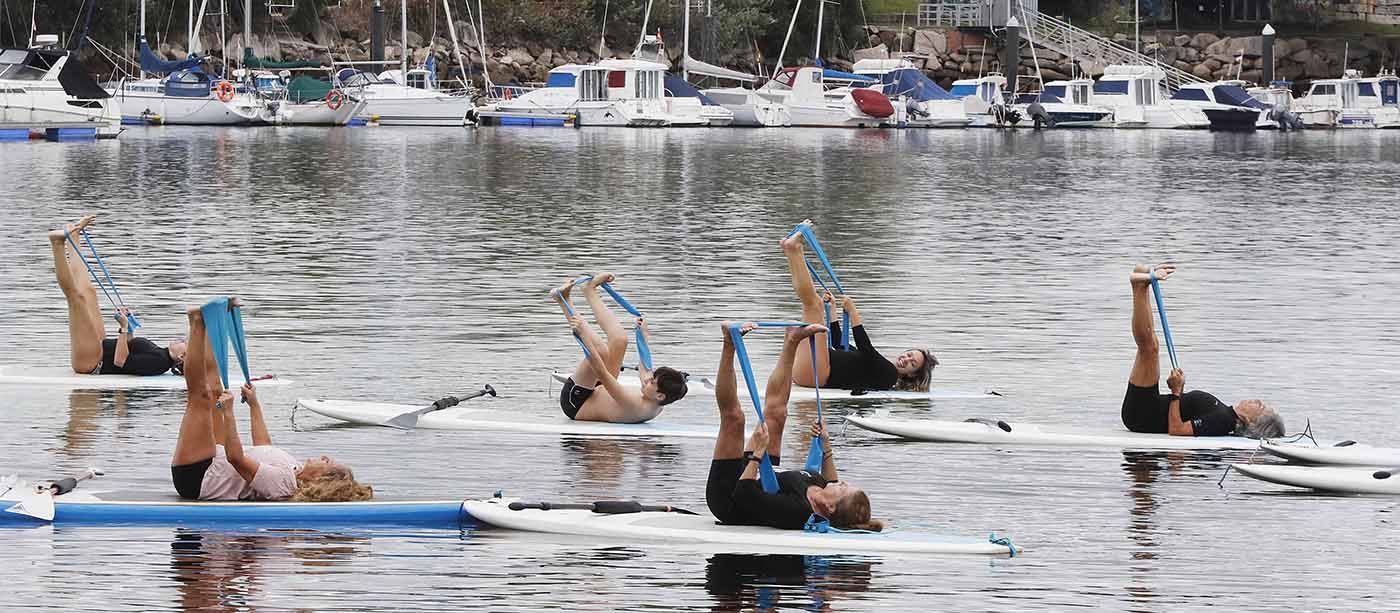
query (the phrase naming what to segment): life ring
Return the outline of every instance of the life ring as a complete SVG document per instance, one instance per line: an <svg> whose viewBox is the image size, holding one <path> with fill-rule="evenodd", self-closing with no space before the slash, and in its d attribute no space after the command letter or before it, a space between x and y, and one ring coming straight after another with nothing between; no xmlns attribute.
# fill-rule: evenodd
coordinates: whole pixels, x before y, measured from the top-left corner
<svg viewBox="0 0 1400 613"><path fill-rule="evenodd" d="M344 101L344 94L339 90L332 90L326 95L325 99L327 108L333 111L339 109L342 105Z"/></svg>
<svg viewBox="0 0 1400 613"><path fill-rule="evenodd" d="M233 84L227 81L220 81L215 87L215 91L218 98L221 102L230 102L234 98L236 90Z"/></svg>
<svg viewBox="0 0 1400 613"><path fill-rule="evenodd" d="M503 96L504 100L511 100L513 97L512 90L509 86L503 88Z"/></svg>

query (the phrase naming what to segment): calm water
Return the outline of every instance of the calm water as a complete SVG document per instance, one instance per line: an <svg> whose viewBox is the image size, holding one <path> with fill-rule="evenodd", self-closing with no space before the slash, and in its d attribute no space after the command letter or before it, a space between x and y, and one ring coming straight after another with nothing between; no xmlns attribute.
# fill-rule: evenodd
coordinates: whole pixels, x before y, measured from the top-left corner
<svg viewBox="0 0 1400 613"><path fill-rule="evenodd" d="M85 212L102 214L93 236L150 336L161 342L184 334L181 307L226 292L244 296L253 367L297 379L300 385L262 390L275 442L303 456L332 453L384 495L485 497L494 491L547 500L639 499L700 508L711 443L669 440L607 441L520 435L343 428L290 409L298 395L419 402L493 383L503 394L490 407L539 417L559 411L545 373L578 360L577 349L544 292L568 275L611 268L626 296L650 315L657 359L699 373L714 369L722 318L797 318L777 240L800 218L811 216L882 349L930 344L943 362L935 378L946 387L1000 390L1005 400L886 405L900 415L949 419L983 416L1114 429L1132 354L1126 273L1135 261L1175 260L1182 268L1165 289L1187 383L1226 398L1266 397L1296 430L1309 420L1321 435L1397 445L1396 381L1400 379L1400 219L1395 215L1400 133L1217 134L1153 132L991 132L198 129L152 128L97 144L19 144L0 147L6 195L0 203L0 362L63 365L67 358L65 312L43 233ZM868 489L879 515L906 529L1010 534L1027 552L1017 559L735 556L653 544L605 543L499 532L243 533L173 529L34 528L1 530L0 603L9 608L48 606L87 610L224 609L732 610L770 607L824 610L1189 609L1392 610L1398 570L1395 499L1306 495L1232 476L1217 488L1225 464L1249 453L1191 454L948 446L900 442L852 428L835 442L842 475ZM0 472L46 477L100 465L102 489L170 490L168 463L183 405L183 392L4 389L0 409ZM701 396L668 408L666 421L712 425L715 407ZM766 335L751 343L764 373L778 344ZM814 407L797 405L792 420L811 420Z"/></svg>

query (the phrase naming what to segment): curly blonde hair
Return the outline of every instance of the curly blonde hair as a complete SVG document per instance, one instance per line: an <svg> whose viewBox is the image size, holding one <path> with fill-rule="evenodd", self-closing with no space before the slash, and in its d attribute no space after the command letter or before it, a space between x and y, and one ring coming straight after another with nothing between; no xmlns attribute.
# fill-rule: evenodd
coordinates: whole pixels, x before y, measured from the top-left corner
<svg viewBox="0 0 1400 613"><path fill-rule="evenodd" d="M332 465L310 478L304 478L302 474L297 474L297 487L290 499L295 502L348 502L369 500L373 498L373 488L356 482L352 470L342 465Z"/></svg>

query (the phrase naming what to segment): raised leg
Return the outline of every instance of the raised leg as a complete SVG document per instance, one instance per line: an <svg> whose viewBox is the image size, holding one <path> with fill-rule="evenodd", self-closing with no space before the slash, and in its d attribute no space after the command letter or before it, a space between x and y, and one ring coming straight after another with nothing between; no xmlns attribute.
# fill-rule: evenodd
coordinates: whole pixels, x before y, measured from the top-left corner
<svg viewBox="0 0 1400 613"><path fill-rule="evenodd" d="M720 418L720 425L712 459L723 460L741 458L745 447L745 415L738 397L734 362L735 348L729 332L730 322L725 322L721 327L724 343L715 382L715 395Z"/></svg>
<svg viewBox="0 0 1400 613"><path fill-rule="evenodd" d="M104 323L97 297L97 293L78 254L70 249L64 231L53 231L48 234L54 259L56 277L67 302L70 337L70 365L74 372L84 374L91 372L101 364L102 354L102 344L105 337ZM94 221L95 216L88 216L66 227L68 233L77 233Z"/></svg>
<svg viewBox="0 0 1400 613"><path fill-rule="evenodd" d="M1133 296L1132 331L1136 347L1136 353L1129 380L1132 385L1143 387L1152 387L1158 384L1160 377L1160 357L1159 346L1153 325L1152 302L1150 280L1150 268L1145 265L1137 265L1130 277ZM1164 266L1158 278L1164 278L1171 270Z"/></svg>
<svg viewBox="0 0 1400 613"><path fill-rule="evenodd" d="M550 296L559 306L566 319L569 320L577 314L571 304L571 292L574 287L574 280L569 280L564 284L550 291ZM596 387L600 380L598 374L594 370L589 360L585 357L579 363L571 377L576 384L590 389ZM581 330L580 335L597 335L585 326ZM583 337L579 337L581 342ZM607 358L603 359L607 363Z"/></svg>
<svg viewBox="0 0 1400 613"><path fill-rule="evenodd" d="M622 365L629 342L629 336L616 316L603 301L598 291L598 287L615 279L611 273L599 273L583 285L584 295L594 315L595 321L602 330L607 339L608 355L604 360L614 376L620 374Z"/></svg>
<svg viewBox="0 0 1400 613"><path fill-rule="evenodd" d="M802 304L802 321L810 323L825 323L825 313L821 298L817 291L805 262L801 235L785 238L781 244L787 260L793 289ZM793 369L793 382L804 387L819 387L825 384L830 372L829 355L827 351L828 336L823 327L823 331L805 342L816 342L818 347L816 363L812 361L810 349L805 349L797 353Z"/></svg>
<svg viewBox="0 0 1400 613"><path fill-rule="evenodd" d="M189 324L189 340L186 361L185 375L188 394L187 407L181 423L178 438L172 460L172 465L178 466L202 461L214 457L216 438L213 406L218 397L218 390L209 384L210 370L207 363L213 362L204 322L197 306L188 310Z"/></svg>
<svg viewBox="0 0 1400 613"><path fill-rule="evenodd" d="M826 331L824 326L810 325L802 328L789 328L786 333L782 350L777 363L770 375L765 392L764 403L764 416L769 435L768 455L773 458L781 458L781 449L795 365L805 351L810 362L810 343L813 337ZM825 344L819 344L819 353L825 349Z"/></svg>

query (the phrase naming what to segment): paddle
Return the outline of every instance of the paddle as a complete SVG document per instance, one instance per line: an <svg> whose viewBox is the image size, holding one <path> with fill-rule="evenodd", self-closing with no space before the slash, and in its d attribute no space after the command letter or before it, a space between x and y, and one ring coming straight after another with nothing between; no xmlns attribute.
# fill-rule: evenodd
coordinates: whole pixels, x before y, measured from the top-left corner
<svg viewBox="0 0 1400 613"><path fill-rule="evenodd" d="M587 510L600 514L626 514L644 512L671 512L688 515L698 515L692 511L667 505L655 506L643 505L635 501L600 501L592 503L551 503L547 502L533 503L517 502L509 503L508 508L515 511L531 509L542 510Z"/></svg>
<svg viewBox="0 0 1400 613"><path fill-rule="evenodd" d="M482 390L463 397L448 396L435 401L428 407L400 414L384 421L380 425L399 429L408 430L414 429L420 417L428 413L445 409L455 406L463 402L486 395L496 397L497 391L487 383Z"/></svg>
<svg viewBox="0 0 1400 613"><path fill-rule="evenodd" d="M14 489L21 494L18 501L4 511L29 516L45 521L53 521L55 514L54 497L71 491L81 482L103 474L103 472L95 468L90 468L84 473L76 477L63 478L47 484L39 485L31 490Z"/></svg>

